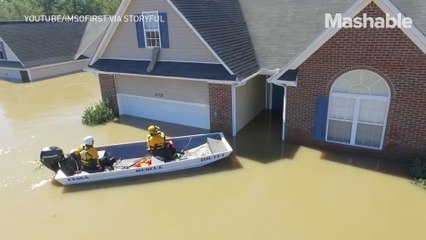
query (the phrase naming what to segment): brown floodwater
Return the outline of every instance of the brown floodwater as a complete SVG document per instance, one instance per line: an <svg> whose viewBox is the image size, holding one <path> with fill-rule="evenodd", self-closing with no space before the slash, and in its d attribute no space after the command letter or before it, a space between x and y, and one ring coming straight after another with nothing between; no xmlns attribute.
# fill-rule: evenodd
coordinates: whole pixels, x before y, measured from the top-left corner
<svg viewBox="0 0 426 240"><path fill-rule="evenodd" d="M127 117L102 126L86 127L80 122L84 108L100 100L99 84L95 75L90 73L79 73L24 85L0 80L0 238L13 240L28 239L101 239L105 240L128 239L140 239L209 240L228 239L261 240L265 239L318 240L342 239L349 240L372 239L425 240L426 191L411 184L401 163L350 154L318 150L290 144L281 144L279 117L269 113L262 114L240 132L238 137L229 139L235 150L232 156L204 167L180 172L72 187L63 187L51 181L52 172L37 163L40 150L43 146L56 145L68 151L81 143L81 139L86 135L93 135L98 145L140 140L146 137L146 127L152 123L159 124L170 136L183 135L203 132L197 129Z"/></svg>

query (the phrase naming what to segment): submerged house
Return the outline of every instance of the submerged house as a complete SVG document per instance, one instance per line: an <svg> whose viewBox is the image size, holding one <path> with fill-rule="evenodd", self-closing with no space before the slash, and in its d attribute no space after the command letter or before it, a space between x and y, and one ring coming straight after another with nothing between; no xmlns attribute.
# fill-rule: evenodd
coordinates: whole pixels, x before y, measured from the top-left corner
<svg viewBox="0 0 426 240"><path fill-rule="evenodd" d="M426 118L423 113L426 103L426 2L419 0L408 1L398 0L343 0L325 1L303 0L296 1L270 0L261 1L247 0L231 0L223 1L201 0L197 1L183 0L123 0L117 13L121 20L112 22L90 64L90 70L99 73L102 95L113 107L117 113L170 122L207 129L224 131L234 135L264 109L282 110L282 139L307 145L368 153L379 156L408 158L426 153ZM396 27L390 28L379 27L353 28L325 27L326 14L333 16L337 14L349 18L368 16L372 18L401 17L410 17L414 24L409 28ZM143 21L121 21L129 17Z"/></svg>
<svg viewBox="0 0 426 240"><path fill-rule="evenodd" d="M38 22L13 21L0 22L0 79L4 79L21 82L28 82L64 74L81 71L88 65L107 27L108 22Z"/></svg>

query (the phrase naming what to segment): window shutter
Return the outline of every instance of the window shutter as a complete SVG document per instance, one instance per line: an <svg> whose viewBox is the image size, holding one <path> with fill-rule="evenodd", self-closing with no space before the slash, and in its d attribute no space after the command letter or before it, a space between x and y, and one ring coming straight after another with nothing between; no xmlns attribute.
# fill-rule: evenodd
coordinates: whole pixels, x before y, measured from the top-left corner
<svg viewBox="0 0 426 240"><path fill-rule="evenodd" d="M160 24L161 45L161 48L169 48L169 39L168 28L167 13L165 12L159 12Z"/></svg>
<svg viewBox="0 0 426 240"><path fill-rule="evenodd" d="M326 133L326 127L327 121L329 97L319 96L316 99L316 109L315 111L314 122L313 139L316 140L325 141Z"/></svg>
<svg viewBox="0 0 426 240"><path fill-rule="evenodd" d="M140 21L136 21L136 29L137 37L138 47L141 48L145 48L145 38L144 27L142 19L142 14L137 14L138 18L136 19L140 19Z"/></svg>

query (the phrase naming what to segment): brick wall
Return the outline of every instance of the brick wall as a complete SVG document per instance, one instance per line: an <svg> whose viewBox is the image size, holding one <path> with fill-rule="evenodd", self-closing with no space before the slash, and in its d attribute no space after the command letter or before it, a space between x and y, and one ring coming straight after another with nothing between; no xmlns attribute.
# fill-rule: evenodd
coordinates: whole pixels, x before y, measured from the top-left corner
<svg viewBox="0 0 426 240"><path fill-rule="evenodd" d="M360 152L386 157L406 159L422 154L426 154L426 55L399 29L342 29L327 42L299 67L299 78L297 88L288 88L287 139L298 143L323 147ZM385 135L383 151L378 151L321 142L312 140L312 135L316 96L328 96L333 83L339 76L348 71L357 69L364 69L376 72L386 80L391 90L391 99ZM370 3L359 15L365 12L371 17L386 16L377 5Z"/></svg>
<svg viewBox="0 0 426 240"><path fill-rule="evenodd" d="M101 94L103 101L107 102L107 103L113 110L115 115L117 116L119 115L117 99L116 90L115 79L114 75L104 74L99 74L99 80L100 84Z"/></svg>
<svg viewBox="0 0 426 240"><path fill-rule="evenodd" d="M221 131L227 134L232 134L232 89L231 85L209 84L209 92L210 114L210 127L211 131Z"/></svg>

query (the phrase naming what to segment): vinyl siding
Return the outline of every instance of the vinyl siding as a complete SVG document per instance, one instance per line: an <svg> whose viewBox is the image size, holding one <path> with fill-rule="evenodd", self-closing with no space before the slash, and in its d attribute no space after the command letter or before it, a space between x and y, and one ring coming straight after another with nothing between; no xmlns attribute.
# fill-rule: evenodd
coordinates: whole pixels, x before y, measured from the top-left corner
<svg viewBox="0 0 426 240"><path fill-rule="evenodd" d="M237 108L236 117L237 124L236 128L238 132L240 130L247 124L265 108L266 95L266 81L265 76L258 76L253 79L249 80L244 86L236 88L236 110Z"/></svg>
<svg viewBox="0 0 426 240"><path fill-rule="evenodd" d="M74 72L82 71L84 67L88 67L89 60L87 59L83 60L72 62L56 65L37 68L31 69L29 70L30 74L31 81L39 79L42 79Z"/></svg>
<svg viewBox="0 0 426 240"><path fill-rule="evenodd" d="M82 52L81 51L81 55L83 55L90 58L90 59L94 56L95 52L101 41L103 36L101 33L86 49Z"/></svg>
<svg viewBox="0 0 426 240"><path fill-rule="evenodd" d="M211 52L193 32L169 4L164 0L151 0L149 1L132 1L126 11L125 16L134 15L146 11L152 11L167 12L170 48L162 48L160 54L159 61L184 61L195 62L220 63ZM152 50L148 48L138 48L135 23L131 22L121 22L118 26L110 42L101 58L124 59L150 60Z"/></svg>

